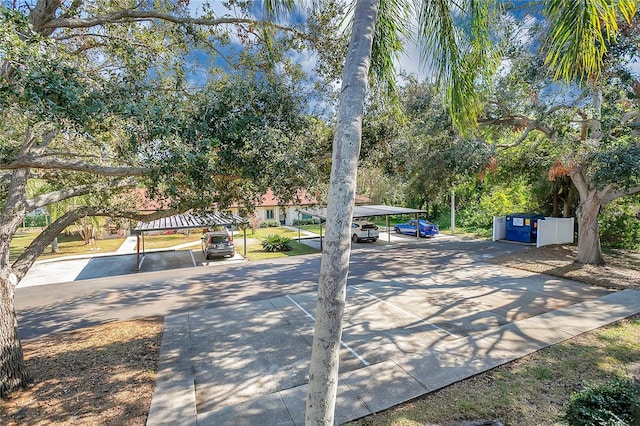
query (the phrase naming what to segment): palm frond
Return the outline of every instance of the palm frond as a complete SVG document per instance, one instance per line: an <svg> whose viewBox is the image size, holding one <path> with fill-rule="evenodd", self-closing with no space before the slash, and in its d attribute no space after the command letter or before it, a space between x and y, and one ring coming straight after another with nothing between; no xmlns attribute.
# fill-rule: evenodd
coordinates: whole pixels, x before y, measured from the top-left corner
<svg viewBox="0 0 640 426"><path fill-rule="evenodd" d="M619 15L629 23L637 11L637 4L635 0L586 0L580 1L548 0L546 12L550 22L549 34L544 46L547 51L546 62L554 72L556 78L566 80L576 79L583 81L588 78L597 79L601 72L602 59L607 51L607 45L615 41L618 30L617 20Z"/></svg>
<svg viewBox="0 0 640 426"><path fill-rule="evenodd" d="M449 108L453 122L460 129L468 128L475 123L480 110L480 102L476 88L476 84L482 75L489 75L496 68L499 56L493 51L490 28L498 3L493 0L467 0L456 2L448 0L413 0L417 12L419 27L419 43L423 48L422 65L426 66L435 73L436 83L446 88L445 101Z"/></svg>
<svg viewBox="0 0 640 426"><path fill-rule="evenodd" d="M370 76L373 81L384 85L388 94L392 95L395 94L395 79L396 75L394 63L404 51L404 44L410 38L411 30L410 14L411 8L408 0L381 0L375 28L375 33L372 52Z"/></svg>

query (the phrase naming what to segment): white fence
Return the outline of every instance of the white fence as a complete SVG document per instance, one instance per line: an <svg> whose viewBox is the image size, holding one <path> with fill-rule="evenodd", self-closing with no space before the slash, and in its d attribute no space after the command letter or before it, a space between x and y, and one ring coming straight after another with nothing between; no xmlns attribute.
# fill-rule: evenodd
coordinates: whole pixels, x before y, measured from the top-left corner
<svg viewBox="0 0 640 426"><path fill-rule="evenodd" d="M554 244L574 243L574 218L545 218L545 220L538 220L537 242L536 243L537 247Z"/></svg>
<svg viewBox="0 0 640 426"><path fill-rule="evenodd" d="M537 225L537 237L536 246L539 247L547 245L573 243L574 241L574 218L553 218L549 217L544 220L538 220ZM505 239L506 235L506 216L493 217L493 241Z"/></svg>
<svg viewBox="0 0 640 426"><path fill-rule="evenodd" d="M493 241L501 240L505 239L506 235L506 216L493 216Z"/></svg>

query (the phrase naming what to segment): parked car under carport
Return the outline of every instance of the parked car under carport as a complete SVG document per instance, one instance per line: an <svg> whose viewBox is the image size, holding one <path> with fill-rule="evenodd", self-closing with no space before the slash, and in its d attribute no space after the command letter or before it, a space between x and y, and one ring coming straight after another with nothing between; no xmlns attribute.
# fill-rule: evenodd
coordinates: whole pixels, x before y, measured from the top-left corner
<svg viewBox="0 0 640 426"><path fill-rule="evenodd" d="M420 219L419 221L414 220L410 220L404 223L400 224L396 224L394 227L394 231L398 234L416 235L416 223L419 223L419 227L420 237L433 237L439 234L439 230L438 226L424 219Z"/></svg>

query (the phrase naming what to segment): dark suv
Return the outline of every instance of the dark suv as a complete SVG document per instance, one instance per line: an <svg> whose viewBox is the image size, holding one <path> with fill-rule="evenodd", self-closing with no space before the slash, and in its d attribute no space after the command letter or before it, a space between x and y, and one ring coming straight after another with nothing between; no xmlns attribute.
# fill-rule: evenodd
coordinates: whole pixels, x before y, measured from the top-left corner
<svg viewBox="0 0 640 426"><path fill-rule="evenodd" d="M202 240L202 251L207 260L214 257L233 257L235 253L232 234L228 231L216 231L214 232L208 232L203 235Z"/></svg>

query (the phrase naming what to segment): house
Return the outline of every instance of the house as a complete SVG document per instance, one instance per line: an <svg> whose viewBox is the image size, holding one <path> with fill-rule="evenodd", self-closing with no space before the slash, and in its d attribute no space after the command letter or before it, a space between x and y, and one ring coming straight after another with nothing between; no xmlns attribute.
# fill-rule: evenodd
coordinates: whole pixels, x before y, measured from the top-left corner
<svg viewBox="0 0 640 426"><path fill-rule="evenodd" d="M299 213L300 209L315 207L319 205L318 199L302 190L299 190L295 200L285 203L277 199L272 191L268 190L261 198L261 203L254 207L254 219L258 224L267 221L277 221L284 225L293 226L295 221L299 219L311 219L311 216ZM356 205L370 204L371 200L362 195L356 194ZM231 213L240 215L240 206L234 204L230 208Z"/></svg>
<svg viewBox="0 0 640 426"><path fill-rule="evenodd" d="M298 190L295 199L285 203L278 199L270 188L261 198L261 202L254 206L254 212L253 219L258 225L265 221L276 221L283 225L293 226L295 221L299 219L311 219L311 216L298 213L300 209L316 207L320 204L317 198L303 190ZM135 193L138 199L138 208L140 212L152 212L158 210L162 210L167 208L166 202L152 200L147 197L145 190L139 189ZM246 213L240 204L233 203L227 211L235 215L242 216L246 215ZM356 193L356 205L363 205L370 204L371 200L367 197ZM248 217L250 224L253 218Z"/></svg>
<svg viewBox="0 0 640 426"><path fill-rule="evenodd" d="M295 197L298 199L284 203L278 199L270 188L261 198L260 204L254 206L254 221L259 224L265 221L276 221L283 225L287 225L292 226L295 220L300 219L298 209L306 207L317 206L318 202L316 198L300 190ZM241 214L239 205L233 204L230 208L231 213L239 215ZM250 222L253 220L249 218Z"/></svg>

